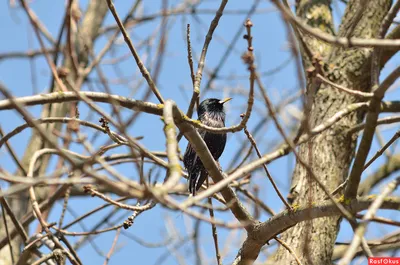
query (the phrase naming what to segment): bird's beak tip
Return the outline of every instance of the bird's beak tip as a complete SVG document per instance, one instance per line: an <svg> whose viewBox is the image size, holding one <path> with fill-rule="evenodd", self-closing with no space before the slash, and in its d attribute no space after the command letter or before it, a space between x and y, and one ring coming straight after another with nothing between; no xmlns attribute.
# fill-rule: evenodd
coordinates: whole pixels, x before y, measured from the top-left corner
<svg viewBox="0 0 400 265"><path fill-rule="evenodd" d="M224 99L219 101L220 104L223 104L233 99L231 98L226 98Z"/></svg>

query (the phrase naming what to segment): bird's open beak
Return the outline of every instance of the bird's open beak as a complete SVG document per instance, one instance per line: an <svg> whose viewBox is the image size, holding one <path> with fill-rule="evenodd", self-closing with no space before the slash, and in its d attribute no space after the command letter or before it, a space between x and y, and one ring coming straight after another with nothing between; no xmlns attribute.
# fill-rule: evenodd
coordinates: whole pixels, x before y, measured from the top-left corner
<svg viewBox="0 0 400 265"><path fill-rule="evenodd" d="M223 104L231 100L233 98L226 98L224 99L219 101L220 104Z"/></svg>

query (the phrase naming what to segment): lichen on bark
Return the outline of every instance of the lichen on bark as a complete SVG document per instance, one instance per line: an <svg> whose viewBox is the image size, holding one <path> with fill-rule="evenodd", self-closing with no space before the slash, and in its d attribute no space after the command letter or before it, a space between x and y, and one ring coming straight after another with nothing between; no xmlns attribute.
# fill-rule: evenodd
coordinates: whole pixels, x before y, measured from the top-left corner
<svg viewBox="0 0 400 265"><path fill-rule="evenodd" d="M300 146L298 152L301 158L310 165L314 174L325 186L331 192L344 181L348 174L350 165L354 155L356 143L355 135L350 136L339 133L361 122L364 113L354 113L344 118L334 126L316 137L310 142ZM325 76L336 83L355 90L370 91L370 65L372 49L368 48L336 47L309 38L304 40L313 53L324 51L323 55ZM325 217L306 222L300 223L286 231L282 235L282 239L295 250L304 264L324 265L331 264L333 249L341 220L337 217ZM372 38L377 36L382 20L387 13L391 4L390 0L369 1L362 13L356 7L362 6L359 0L350 0L337 36L343 36L350 34L355 37L364 38ZM355 97L337 90L325 84L321 84L312 96L313 103L309 118L310 127L314 127L348 105L357 101ZM293 203L302 204L312 201L322 201L326 199L326 194L308 174L306 170L301 164L297 163L292 177L291 196ZM330 1L297 0L297 14L311 26L321 28L320 23L325 29L333 27L330 12ZM297 264L292 255L284 247L280 247L273 259L279 264ZM318 12L319 17L314 14L317 9L325 11ZM304 54L302 58L308 58ZM359 18L356 22L355 16ZM309 78L308 83L312 82Z"/></svg>

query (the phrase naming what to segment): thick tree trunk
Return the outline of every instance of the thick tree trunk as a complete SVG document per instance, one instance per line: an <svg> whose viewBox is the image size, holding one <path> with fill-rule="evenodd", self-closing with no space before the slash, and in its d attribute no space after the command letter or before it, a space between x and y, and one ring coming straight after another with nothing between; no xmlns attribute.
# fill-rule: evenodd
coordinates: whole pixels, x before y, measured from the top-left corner
<svg viewBox="0 0 400 265"><path fill-rule="evenodd" d="M361 121L363 115L354 113L339 121L335 126L314 138L311 142L301 145L298 151L300 157L310 165L314 174L325 186L331 192L344 181L348 174L351 161L354 154L357 138L341 133L347 129L352 127ZM325 76L336 83L352 89L365 91L369 90L371 74L370 65L372 49L340 48L327 48L326 44L318 43L314 40L304 39L306 43L314 54L319 52L323 59ZM340 221L339 217L318 218L312 221L300 223L282 234L282 239L294 249L304 264L324 265L331 264L331 259ZM366 0L349 1L338 35L350 37L370 38L377 35L382 20L391 6L391 0L370 0L361 11L361 15L358 11ZM327 85L321 84L315 94L311 96L313 103L309 118L310 128L314 127L355 101L354 97L339 91ZM301 164L297 163L293 174L291 190L291 197L293 204L318 203L325 200L326 195ZM322 10L321 17L330 16L329 12L328 1L307 1L297 1L297 12L302 18L316 10ZM279 264L297 264L292 255L284 248L280 246L274 260ZM316 27L315 21L306 21L311 25ZM328 19L323 19L324 25ZM328 5L323 6L322 2Z"/></svg>

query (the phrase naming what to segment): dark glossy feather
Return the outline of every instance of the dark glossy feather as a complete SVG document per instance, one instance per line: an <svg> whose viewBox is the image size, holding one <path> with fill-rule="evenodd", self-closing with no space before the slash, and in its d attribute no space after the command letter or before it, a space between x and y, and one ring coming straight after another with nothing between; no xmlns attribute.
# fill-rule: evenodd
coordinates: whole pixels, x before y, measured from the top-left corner
<svg viewBox="0 0 400 265"><path fill-rule="evenodd" d="M204 182L208 176L208 173L203 164L190 143L189 143L185 152L183 161L189 176L189 191L194 195ZM225 114L223 108L223 102L217 99L207 99L200 104L198 111L198 119L204 124L210 126L219 128L225 126ZM225 148L227 138L226 134L216 134L204 131L205 130L198 130L200 135L204 140L215 160L218 160Z"/></svg>

